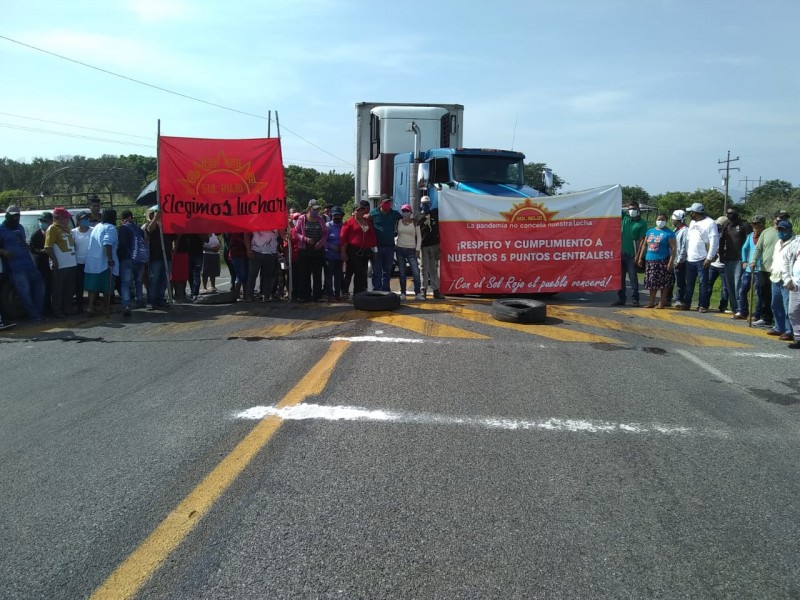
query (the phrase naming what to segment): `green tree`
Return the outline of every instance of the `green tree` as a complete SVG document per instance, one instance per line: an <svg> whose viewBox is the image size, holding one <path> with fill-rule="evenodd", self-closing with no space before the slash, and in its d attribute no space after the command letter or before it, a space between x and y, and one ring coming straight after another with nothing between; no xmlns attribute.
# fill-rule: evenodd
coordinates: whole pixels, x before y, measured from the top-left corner
<svg viewBox="0 0 800 600"><path fill-rule="evenodd" d="M526 184L540 192L556 193L567 182L559 177L554 171L553 173L553 186L549 192L545 189L542 171L547 167L546 163L541 163L533 162L524 164L524 180Z"/></svg>
<svg viewBox="0 0 800 600"><path fill-rule="evenodd" d="M627 206L632 201L638 202L640 205L651 204L651 195L639 186L622 186L622 191L623 205Z"/></svg>
<svg viewBox="0 0 800 600"><path fill-rule="evenodd" d="M765 216L769 219L778 211L785 210L796 219L800 216L800 188L795 188L788 182L781 180L770 180L750 192L744 205L744 211L749 217L757 213Z"/></svg>

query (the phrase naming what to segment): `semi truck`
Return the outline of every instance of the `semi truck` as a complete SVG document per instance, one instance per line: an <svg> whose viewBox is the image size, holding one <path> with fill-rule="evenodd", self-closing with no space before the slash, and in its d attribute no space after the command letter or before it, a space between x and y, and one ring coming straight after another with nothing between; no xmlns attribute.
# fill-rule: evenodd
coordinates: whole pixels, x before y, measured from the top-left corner
<svg viewBox="0 0 800 600"><path fill-rule="evenodd" d="M537 197L544 194L524 184L524 153L506 150L463 148L463 104L417 104L362 102L356 104L356 154L355 199L368 200L375 204L382 195L392 196L396 208L408 203L417 211L419 199L425 193L430 196L433 206L438 206L438 192L443 188L499 196Z"/></svg>

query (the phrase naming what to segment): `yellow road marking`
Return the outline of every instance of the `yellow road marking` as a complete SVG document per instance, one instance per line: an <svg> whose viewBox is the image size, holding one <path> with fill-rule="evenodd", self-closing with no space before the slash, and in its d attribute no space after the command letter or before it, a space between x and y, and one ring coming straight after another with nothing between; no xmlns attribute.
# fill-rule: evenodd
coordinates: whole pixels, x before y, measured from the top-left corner
<svg viewBox="0 0 800 600"><path fill-rule="evenodd" d="M159 335L183 333L197 329L218 325L224 325L247 319L252 317L247 315L235 314L227 314L211 319L205 319L193 318L193 320L184 322L172 322L161 324L153 328L152 332Z"/></svg>
<svg viewBox="0 0 800 600"><path fill-rule="evenodd" d="M659 310L650 311L646 309L625 309L617 311L620 314L631 315L640 317L696 327L762 338L767 338L766 330L742 326L744 322L737 326L730 323L725 323L711 322L701 318L690 317L680 312Z"/></svg>
<svg viewBox="0 0 800 600"><path fill-rule="evenodd" d="M256 338L275 339L303 332L330 326L334 324L327 322L300 320L295 321L287 322L259 328L251 328L233 333L228 337L247 338Z"/></svg>
<svg viewBox="0 0 800 600"><path fill-rule="evenodd" d="M548 315L589 326L614 330L639 335L650 338L663 339L683 344L702 347L722 347L741 348L750 347L750 345L701 335L630 323L623 323L610 319L601 318L570 311L562 310L557 307L548 306ZM641 316L637 310L636 316Z"/></svg>
<svg viewBox="0 0 800 600"><path fill-rule="evenodd" d="M418 317L399 314L389 314L391 315L369 317L370 321L386 324L416 332L431 337L439 337L469 339L490 339L490 337L479 333L439 323Z"/></svg>
<svg viewBox="0 0 800 600"><path fill-rule="evenodd" d="M108 578L92 595L93 599L116 599L133 597L159 568L173 550L177 547L270 439L283 422L278 416L266 416L251 431L157 527L148 537ZM346 342L334 342L323 357L283 399L276 407L286 408L298 405L308 397L320 394L324 389L337 363L350 344Z"/></svg>
<svg viewBox="0 0 800 600"><path fill-rule="evenodd" d="M508 329L559 341L593 343L607 343L618 344L620 340L577 331L560 327L542 324L535 324L529 325L503 322L495 320L489 313L464 308L459 306L430 304L431 305L416 305L417 308L421 308L425 310L447 312L457 317L495 327ZM551 309L548 305L548 314Z"/></svg>

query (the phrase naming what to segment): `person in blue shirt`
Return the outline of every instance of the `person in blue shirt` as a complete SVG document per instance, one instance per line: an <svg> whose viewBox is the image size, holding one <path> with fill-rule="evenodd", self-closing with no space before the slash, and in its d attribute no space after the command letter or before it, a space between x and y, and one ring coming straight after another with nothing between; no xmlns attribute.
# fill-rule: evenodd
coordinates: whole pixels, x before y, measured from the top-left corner
<svg viewBox="0 0 800 600"><path fill-rule="evenodd" d="M662 309L666 307L666 301L669 290L674 282L673 268L677 247L675 233L667 227L666 215L658 214L656 220L656 227L649 229L645 234L644 243L640 245L637 260L640 267L645 266L645 274L644 287L648 289L650 298L647 308L655 308ZM656 290L660 290L660 303L655 305Z"/></svg>
<svg viewBox="0 0 800 600"><path fill-rule="evenodd" d="M379 207L374 209L369 213L377 239L377 249L372 260L372 267L373 271L372 282L374 291L390 291L390 281L395 252L395 240L397 224L403 217L400 213L392 208L392 199L387 196L383 196Z"/></svg>
<svg viewBox="0 0 800 600"><path fill-rule="evenodd" d="M8 273L9 278L13 283L18 295L29 318L34 322L41 322L43 317L45 290L43 279L32 259L29 246L26 241L24 228L20 223L20 210L18 206L12 205L6 209L4 221L0 225L0 255L3 261L3 270Z"/></svg>
<svg viewBox="0 0 800 600"><path fill-rule="evenodd" d="M344 210L339 206L333 206L330 211L331 220L328 224L327 244L326 248L324 268L324 293L327 295L330 302L341 300L342 296L343 263L341 252L341 233L343 222Z"/></svg>

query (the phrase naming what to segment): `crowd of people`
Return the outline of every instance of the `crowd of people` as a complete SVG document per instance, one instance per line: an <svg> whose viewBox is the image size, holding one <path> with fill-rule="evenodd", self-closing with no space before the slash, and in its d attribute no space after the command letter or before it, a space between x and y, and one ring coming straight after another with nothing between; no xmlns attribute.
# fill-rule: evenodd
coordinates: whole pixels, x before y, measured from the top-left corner
<svg viewBox="0 0 800 600"><path fill-rule="evenodd" d="M231 275L231 290L236 298L247 302L291 299L297 302L341 301L353 293L367 291L370 266L372 270L372 290L387 290L395 260L400 271L401 299L405 301L407 272L413 277L413 298L424 301L429 289L435 298L444 298L439 289L439 253L438 213L427 196L421 199L421 213L415 216L409 204L396 211L386 196L374 210L368 201L359 202L346 221L341 206L322 207L315 198L309 201L305 212L291 211L286 230L199 234L166 234L161 231L161 214L156 205L146 211L145 224L138 226L130 209L121 211L119 221L115 209L100 210L99 202L91 202L89 210L77 214L77 226L73 226L71 213L61 206L41 214L38 228L27 241L17 205L8 206L0 230L0 257L30 319L35 322L77 313L92 316L104 303L108 311L117 291L125 317L138 307L153 310L169 307L169 294L175 302L193 302L204 292L216 292L216 278L220 276L220 253Z"/></svg>
<svg viewBox="0 0 800 600"><path fill-rule="evenodd" d="M119 225L115 209L100 210L99 201L77 215L77 226L72 226L71 213L62 207L41 214L38 230L26 241L18 206L9 206L0 227L0 257L30 319L36 323L48 316L59 318L75 312L91 316L104 301L107 311L116 288L126 317L135 308L159 309L169 306L168 287L175 302L195 302L201 293L216 291L216 278L220 276L220 253L229 268L233 296L247 302L289 300L300 302L340 301L368 289L372 269L371 290L388 291L395 262L399 270L400 299L426 300L429 290L434 298L443 299L439 286L439 215L427 196L422 196L418 215L406 204L396 211L390 197L383 197L374 209L368 201L359 201L347 220L340 206L323 207L312 198L303 212L291 211L286 228L243 233L163 234L158 206L148 209L144 225L138 226L130 209L121 211ZM795 236L788 212L776 211L768 228L765 216L756 214L746 223L735 206L714 221L700 203L672 212L670 229L666 214L657 214L654 227L648 228L635 201L622 213L621 249L622 283L615 306L627 303L626 277L630 283L632 305L640 306L638 269L644 269L644 288L649 290L648 308L691 310L699 282L696 311L708 313L716 280L722 282L718 310L737 320L749 319L753 325L768 327L767 333L800 349L800 236ZM406 289L409 272L414 293Z"/></svg>
<svg viewBox="0 0 800 600"><path fill-rule="evenodd" d="M800 349L800 236L795 235L789 213L783 210L774 213L768 227L765 215L755 214L747 221L742 219L736 206L727 208L725 215L712 220L700 202L682 210L676 210L671 214L672 228L667 227L667 214L657 214L655 226L649 229L641 216L640 205L631 201L622 217L622 283L615 306L625 305L627 300L626 277L630 283L632 305L640 306L639 284L637 268L645 269L644 288L649 290L649 308L662 309L670 306L678 310L690 310L695 299L695 288L700 284L695 309L702 314L709 311L715 281L722 282L718 310L722 313L729 313L734 320L750 320L753 325L767 328L766 334L790 343L789 348ZM660 302L654 303L658 292Z"/></svg>

